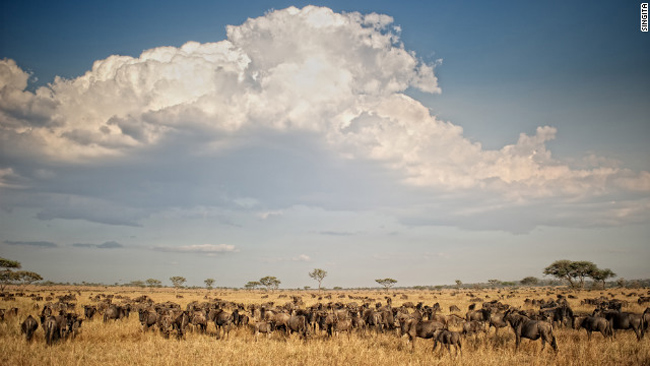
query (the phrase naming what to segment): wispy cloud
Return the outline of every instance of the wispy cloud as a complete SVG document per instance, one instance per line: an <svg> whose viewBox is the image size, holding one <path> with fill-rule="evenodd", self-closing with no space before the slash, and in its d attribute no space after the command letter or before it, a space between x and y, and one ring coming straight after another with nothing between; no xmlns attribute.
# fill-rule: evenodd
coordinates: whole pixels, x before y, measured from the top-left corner
<svg viewBox="0 0 650 366"><path fill-rule="evenodd" d="M320 235L333 236L352 236L360 234L358 232L338 231L320 231L319 233Z"/></svg>
<svg viewBox="0 0 650 366"><path fill-rule="evenodd" d="M155 251L165 252L180 253L192 253L215 254L228 253L239 252L234 245L224 244L199 244L197 245L175 246L154 246L152 249Z"/></svg>
<svg viewBox="0 0 650 366"><path fill-rule="evenodd" d="M76 243L72 244L73 247L82 248L90 248L107 249L112 249L121 248L125 247L121 244L117 242L113 241L108 241L101 244L78 243Z"/></svg>
<svg viewBox="0 0 650 366"><path fill-rule="evenodd" d="M57 247L57 244L47 241L13 241L5 240L4 243L9 245L16 246L29 246L45 248L52 248Z"/></svg>
<svg viewBox="0 0 650 366"><path fill-rule="evenodd" d="M262 262L267 263L289 262L310 262L312 261L311 257L305 254L301 254L296 256L290 257L285 257L265 258L261 259Z"/></svg>

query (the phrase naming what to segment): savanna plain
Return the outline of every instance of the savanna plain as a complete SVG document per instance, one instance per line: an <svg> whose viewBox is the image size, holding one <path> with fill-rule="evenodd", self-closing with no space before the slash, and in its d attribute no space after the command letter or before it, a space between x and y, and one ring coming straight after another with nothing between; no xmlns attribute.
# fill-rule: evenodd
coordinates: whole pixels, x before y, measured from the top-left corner
<svg viewBox="0 0 650 366"><path fill-rule="evenodd" d="M109 297L114 304L128 303L144 295L155 303L174 302L185 310L190 303L223 302L241 305L245 308L271 302L276 306L302 301L298 307L305 308L319 304L368 304L373 308L379 303L386 305L389 297L392 308L421 303L425 306L440 305L439 315L449 316L455 314L463 318L472 303L479 310L484 302L497 301L523 310L538 311L539 307L525 299L554 300L564 297L575 314L591 314L595 307L582 300L597 298L617 299L622 301L623 311L643 313L647 305L639 303L638 299L649 295L648 289L615 289L584 291L574 291L562 288L548 288L429 290L350 290L317 292L281 290L272 292L258 291L117 287L93 287L35 286L8 290L18 294L0 303L5 312L4 320L0 321L0 365L7 365L251 365L605 365L650 365L650 337L646 336L639 340L632 330L618 330L612 339L595 332L589 341L585 329L578 330L557 324L552 328L559 347L557 353L547 344L543 351L541 341L522 340L520 348L515 351L515 335L511 327L461 337L462 354L455 355L454 348L450 352L441 345L433 352L433 339L416 338L414 347L397 329L380 332L374 330L342 332L330 336L324 331L315 330L305 339L299 334L286 335L278 330L256 339L252 327L255 320L248 311L241 311L251 317L249 325L233 327L227 336L218 337L215 322L209 322L205 334L196 330L190 325L180 339L173 334L167 339L155 326L144 332L136 310L122 319L104 321L101 313L90 319L84 319L83 305L96 305ZM83 321L78 335L47 345L44 331L39 319L44 305L66 295L75 304L74 311ZM30 342L21 332L21 323L30 315L39 321L39 326ZM461 332L463 324L450 322L448 329ZM460 311L451 311L450 306L456 306ZM10 312L17 307L17 315ZM407 313L415 310L408 306Z"/></svg>

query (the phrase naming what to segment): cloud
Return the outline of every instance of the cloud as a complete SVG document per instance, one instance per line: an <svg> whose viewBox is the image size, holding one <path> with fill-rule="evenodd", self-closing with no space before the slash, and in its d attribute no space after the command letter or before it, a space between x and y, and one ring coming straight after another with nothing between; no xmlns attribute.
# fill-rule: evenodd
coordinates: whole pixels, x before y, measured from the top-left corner
<svg viewBox="0 0 650 366"><path fill-rule="evenodd" d="M359 234L355 232L337 231L322 231L318 233L322 235L333 236L353 236Z"/></svg>
<svg viewBox="0 0 650 366"><path fill-rule="evenodd" d="M198 245L176 246L175 247L169 246L156 246L152 248L155 251L165 252L182 253L193 253L212 254L216 254L238 252L238 251L234 245L222 244L215 245L213 244L202 244Z"/></svg>
<svg viewBox="0 0 650 366"><path fill-rule="evenodd" d="M261 259L261 262L266 263L290 262L312 262L312 261L311 257L305 254L301 254L291 257L281 257L265 258Z"/></svg>
<svg viewBox="0 0 650 366"><path fill-rule="evenodd" d="M57 247L57 244L47 241L13 241L5 240L4 243L8 245L17 246L29 246L47 248L52 248Z"/></svg>
<svg viewBox="0 0 650 366"><path fill-rule="evenodd" d="M439 63L427 64L405 47L392 17L380 14L338 13L323 7L308 6L274 11L227 28L227 39L212 43L189 42L180 47L156 47L136 57L114 55L96 62L85 74L73 79L56 78L52 84L28 91L29 74L10 59L0 60L0 190L13 190L0 201L0 207L8 210L17 207L37 208L39 220L79 219L110 225L140 226L152 216L172 212L191 214L197 208L219 213L227 224L227 214L254 211L262 221L282 214L288 206L308 205L337 209L366 210L382 209L409 225L450 225L479 230L529 231L538 225L583 226L606 222L612 225L635 223L648 216L647 194L650 190L650 173L622 169L618 161L592 156L588 165L573 166L554 157L547 145L559 135L555 126L541 126L500 149L490 150L464 136L462 127L441 119L405 92L413 88L429 94L442 92L434 69ZM604 213L582 211L589 203L605 209Z"/></svg>
<svg viewBox="0 0 650 366"><path fill-rule="evenodd" d="M291 258L292 261L303 262L311 262L311 258L308 255L302 254L299 255Z"/></svg>
<svg viewBox="0 0 650 366"><path fill-rule="evenodd" d="M72 244L73 247L84 248L88 248L109 249L121 248L125 247L121 244L117 242L113 241L108 241L98 245L96 244L80 243L76 243Z"/></svg>

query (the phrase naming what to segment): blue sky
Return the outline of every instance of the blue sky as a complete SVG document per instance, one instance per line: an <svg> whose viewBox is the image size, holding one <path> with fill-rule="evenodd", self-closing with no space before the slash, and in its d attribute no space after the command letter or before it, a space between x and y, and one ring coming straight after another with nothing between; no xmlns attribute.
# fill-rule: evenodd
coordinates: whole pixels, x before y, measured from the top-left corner
<svg viewBox="0 0 650 366"><path fill-rule="evenodd" d="M639 7L637 2L454 2L400 3L391 1L310 3L273 1L233 2L33 2L2 3L0 34L0 139L0 253L55 281L112 283L184 275L193 286L212 276L221 286L239 286L266 275L276 275L286 288L314 285L306 274L315 267L329 270L326 286L373 286L375 278L394 277L402 286L482 281L492 278L511 280L540 274L555 259L591 260L626 278L647 278L650 172L650 106L650 36L639 31Z"/></svg>

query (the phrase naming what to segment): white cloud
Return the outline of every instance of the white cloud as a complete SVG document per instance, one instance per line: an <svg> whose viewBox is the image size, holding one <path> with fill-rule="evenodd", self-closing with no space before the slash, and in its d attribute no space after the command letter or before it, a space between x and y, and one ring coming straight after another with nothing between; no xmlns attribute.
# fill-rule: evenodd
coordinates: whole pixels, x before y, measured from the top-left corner
<svg viewBox="0 0 650 366"><path fill-rule="evenodd" d="M312 261L311 257L305 254L301 254L291 257L283 257L265 258L261 259L261 262L266 263L290 262L310 262Z"/></svg>
<svg viewBox="0 0 650 366"><path fill-rule="evenodd" d="M116 173L128 174L132 182L105 176L85 188L86 195L47 194L40 218L86 219L107 224L135 225L153 212L193 213L197 208L226 206L242 210L255 210L263 220L282 214L284 208L306 203L324 206L330 203L332 187L318 187L317 182L337 183L335 178L317 178L308 185L300 182L327 159L344 158L352 162L376 162L388 172L379 175L400 181L403 195L409 198L397 214L406 222L425 224L456 224L485 213L506 211L514 214L549 201L556 207L548 209L549 216L564 203L618 196L613 208L622 222L633 219L629 212L647 214L647 206L635 205L636 195L650 192L650 173L622 169L617 162L590 156L589 165L577 168L554 158L546 145L559 133L553 126L539 127L532 136L522 133L517 141L498 150L487 150L464 136L462 127L440 120L418 101L404 94L409 87L429 93L440 93L434 65L424 63L400 42L400 29L389 15L334 12L330 9L311 6L280 10L227 28L227 39L214 43L189 42L181 47L160 47L144 51L139 57L113 56L98 61L82 76L68 80L60 78L34 92L27 91L29 75L12 60L0 60L0 152L12 166L0 166L0 189L18 188L18 164L34 165L34 188L54 193L71 186L62 176L37 174L63 166L81 170L76 176L89 177L82 170L106 162L123 168ZM278 159L324 150L323 156L308 157L305 170L292 176L291 167L278 164L268 171L261 165L229 165L236 152L272 143ZM381 202L360 199L356 204L364 209L394 205L384 190L368 188L358 191L378 193ZM528 213L529 225L554 221ZM164 161L173 161L178 176L160 174L171 166ZM504 223L487 221L480 228L502 228ZM306 143L307 148L296 142L282 144L282 135ZM60 183L59 189L43 188L47 179ZM343 192L357 182L342 182L337 192ZM132 195L100 189L119 186ZM363 183L391 185L364 177ZM197 182L189 189L183 178ZM139 175L130 163L147 172ZM444 215L434 212L440 207L445 208ZM455 200L439 199L450 194Z"/></svg>

